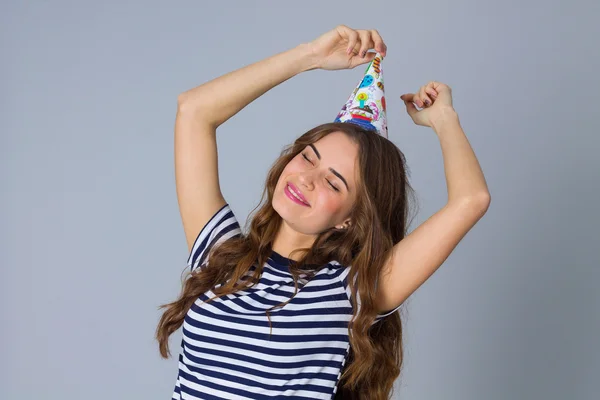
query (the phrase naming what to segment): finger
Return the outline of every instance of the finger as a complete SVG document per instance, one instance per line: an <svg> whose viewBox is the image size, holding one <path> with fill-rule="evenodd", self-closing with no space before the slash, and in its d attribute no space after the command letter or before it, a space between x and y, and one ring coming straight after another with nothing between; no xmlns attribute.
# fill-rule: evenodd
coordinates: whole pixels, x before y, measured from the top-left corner
<svg viewBox="0 0 600 400"><path fill-rule="evenodd" d="M418 105L418 99L416 94L414 93L407 93L400 96L402 100L406 102L407 101L415 103Z"/></svg>
<svg viewBox="0 0 600 400"><path fill-rule="evenodd" d="M412 102L414 98L414 94L410 93L407 93L400 96L400 98L404 101L410 101Z"/></svg>
<svg viewBox="0 0 600 400"><path fill-rule="evenodd" d="M387 52L387 47L384 42L381 36L378 32L377 30L371 30L371 36L375 44L374 46L375 50L379 52L383 56L385 57Z"/></svg>
<svg viewBox="0 0 600 400"><path fill-rule="evenodd" d="M412 119L414 120L415 116L418 111L413 103L414 98L414 94L405 94L401 96L402 101L403 100L406 107L407 112Z"/></svg>
<svg viewBox="0 0 600 400"><path fill-rule="evenodd" d="M418 92L414 94L412 102L413 101L418 107L423 108L424 106L424 104L422 100L421 99L421 94L419 90Z"/></svg>
<svg viewBox="0 0 600 400"><path fill-rule="evenodd" d="M422 103L419 99L417 93L408 93L401 96L401 98L405 101L407 101L415 104L421 108L423 108Z"/></svg>
<svg viewBox="0 0 600 400"><path fill-rule="evenodd" d="M427 85L432 87L437 93L436 100L441 100L441 103L452 105L452 91L451 87L446 84L440 82L432 81Z"/></svg>
<svg viewBox="0 0 600 400"><path fill-rule="evenodd" d="M416 94L410 93L403 94L403 95L399 97L406 103L417 104L417 99L418 101Z"/></svg>
<svg viewBox="0 0 600 400"><path fill-rule="evenodd" d="M431 98L435 100L437 97L437 93L435 89L433 87L431 83L427 85L425 91L429 94Z"/></svg>
<svg viewBox="0 0 600 400"><path fill-rule="evenodd" d="M433 89L436 93L438 97L440 96L441 92L447 91L451 92L451 88L447 85L440 82L434 81L430 81L427 86Z"/></svg>
<svg viewBox="0 0 600 400"><path fill-rule="evenodd" d="M435 98L436 97L438 96L438 92L437 92L436 88L439 87L439 83L434 81L430 81L426 86L426 92Z"/></svg>
<svg viewBox="0 0 600 400"><path fill-rule="evenodd" d="M367 52L365 56L365 57L354 56L351 60L351 68L370 62L375 58L376 54L377 53L371 52Z"/></svg>
<svg viewBox="0 0 600 400"><path fill-rule="evenodd" d="M426 88L426 86L422 86L419 91L420 96L425 106L429 106L432 104L432 100L431 99L428 95L425 90Z"/></svg>
<svg viewBox="0 0 600 400"><path fill-rule="evenodd" d="M365 57L368 50L372 48L374 44L371 38L370 32L365 30L359 30L358 32L360 39L361 45L359 53L359 57L365 58L363 57Z"/></svg>
<svg viewBox="0 0 600 400"><path fill-rule="evenodd" d="M354 49L357 44L359 37L358 33L356 31L344 26L340 27L342 35L342 36L346 36L348 39L348 43L347 54L351 54L354 50Z"/></svg>

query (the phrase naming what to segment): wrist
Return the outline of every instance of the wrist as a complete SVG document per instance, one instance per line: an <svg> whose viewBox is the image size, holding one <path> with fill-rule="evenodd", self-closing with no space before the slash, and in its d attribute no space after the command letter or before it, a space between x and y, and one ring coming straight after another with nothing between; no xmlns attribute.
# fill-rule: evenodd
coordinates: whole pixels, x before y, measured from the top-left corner
<svg viewBox="0 0 600 400"><path fill-rule="evenodd" d="M315 56L309 43L301 43L294 48L293 51L297 52L299 59L299 64L302 71L308 71L320 68L319 67Z"/></svg>
<svg viewBox="0 0 600 400"><path fill-rule="evenodd" d="M443 131L446 126L459 124L459 120L458 115L454 109L450 106L446 106L441 109L430 121L432 129L438 134Z"/></svg>

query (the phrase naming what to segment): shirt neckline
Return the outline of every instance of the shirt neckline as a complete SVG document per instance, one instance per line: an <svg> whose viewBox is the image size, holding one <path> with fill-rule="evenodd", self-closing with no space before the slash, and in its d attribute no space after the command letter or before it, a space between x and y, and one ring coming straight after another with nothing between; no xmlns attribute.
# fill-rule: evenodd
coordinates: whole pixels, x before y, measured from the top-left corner
<svg viewBox="0 0 600 400"><path fill-rule="evenodd" d="M277 252L273 250L271 255L270 258L278 264L288 266L290 265L290 259L286 257L283 256Z"/></svg>
<svg viewBox="0 0 600 400"><path fill-rule="evenodd" d="M280 267L283 267L283 269L288 270L292 260L288 258L273 250L271 250L272 252L269 258L274 261L275 264ZM314 264L309 264L307 265L314 268L318 267L318 265Z"/></svg>

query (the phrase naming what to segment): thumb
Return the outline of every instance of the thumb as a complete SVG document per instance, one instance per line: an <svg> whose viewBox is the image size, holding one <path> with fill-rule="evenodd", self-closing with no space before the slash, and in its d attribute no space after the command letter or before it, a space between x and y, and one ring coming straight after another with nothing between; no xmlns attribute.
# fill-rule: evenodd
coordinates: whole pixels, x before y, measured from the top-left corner
<svg viewBox="0 0 600 400"><path fill-rule="evenodd" d="M408 114L414 119L415 115L418 111L413 102L414 94L408 93L410 94L403 94L403 95L399 97L404 101L407 111Z"/></svg>

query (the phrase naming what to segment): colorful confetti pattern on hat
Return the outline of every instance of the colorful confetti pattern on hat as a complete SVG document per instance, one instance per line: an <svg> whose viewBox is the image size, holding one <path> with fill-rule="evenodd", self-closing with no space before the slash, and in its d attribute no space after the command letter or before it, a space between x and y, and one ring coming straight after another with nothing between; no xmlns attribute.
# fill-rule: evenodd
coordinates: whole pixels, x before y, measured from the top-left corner
<svg viewBox="0 0 600 400"><path fill-rule="evenodd" d="M387 138L388 134L386 112L386 104L385 100L382 63L383 57L378 51L374 58L368 65L363 77L358 84L338 114L334 122L342 122L353 123L365 128L373 131Z"/></svg>

